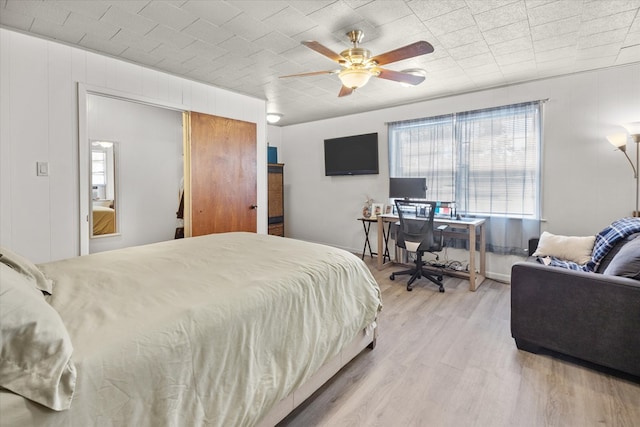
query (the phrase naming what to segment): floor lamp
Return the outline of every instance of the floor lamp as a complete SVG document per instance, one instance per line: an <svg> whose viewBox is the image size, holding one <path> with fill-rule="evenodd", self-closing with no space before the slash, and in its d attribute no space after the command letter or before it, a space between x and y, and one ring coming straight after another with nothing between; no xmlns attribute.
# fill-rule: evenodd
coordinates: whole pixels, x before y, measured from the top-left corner
<svg viewBox="0 0 640 427"><path fill-rule="evenodd" d="M635 122L624 125L624 126L628 133L620 133L608 136L607 138L609 142L622 152L623 152L633 170L635 182L636 182L635 195L635 208L633 214L634 217L640 217L639 201L640 185L640 179L638 173L638 169L640 165L640 122ZM636 144L636 161L634 165L626 151L627 140L628 140L629 135Z"/></svg>

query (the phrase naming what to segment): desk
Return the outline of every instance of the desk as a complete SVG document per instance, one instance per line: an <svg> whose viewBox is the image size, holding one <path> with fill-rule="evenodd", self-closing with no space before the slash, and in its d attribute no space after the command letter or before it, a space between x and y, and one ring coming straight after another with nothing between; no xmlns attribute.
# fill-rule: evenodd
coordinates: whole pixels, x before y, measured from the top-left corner
<svg viewBox="0 0 640 427"><path fill-rule="evenodd" d="M486 262L485 219L475 219L461 220L437 218L434 221L434 226L445 225L459 229L464 229L467 231L469 243L469 272L449 270L444 270L444 274L468 279L470 284L470 291L475 291L485 279L486 273ZM389 222L389 228L391 223L399 221L398 216L387 214L377 215L378 231L378 253L388 252L388 234L385 240L384 224ZM480 244L478 272L476 270L476 234L479 233ZM385 262L382 256L377 259L377 268L380 270L393 263L393 261Z"/></svg>

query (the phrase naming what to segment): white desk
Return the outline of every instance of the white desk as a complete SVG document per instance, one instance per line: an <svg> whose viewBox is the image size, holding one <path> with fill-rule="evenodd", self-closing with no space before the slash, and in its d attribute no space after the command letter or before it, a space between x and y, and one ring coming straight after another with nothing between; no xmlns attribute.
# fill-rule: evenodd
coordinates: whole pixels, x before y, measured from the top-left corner
<svg viewBox="0 0 640 427"><path fill-rule="evenodd" d="M467 237L469 241L469 271L444 270L443 274L469 279L470 287L470 291L475 291L485 279L486 273L486 262L485 219L476 219L460 220L436 218L434 220L435 226L442 225L447 225L453 228L467 230ZM384 237L385 233L383 231L385 222L395 222L399 221L398 216L387 214L377 215L378 232L377 241L378 245L377 254L385 253L388 248L388 236ZM386 262L383 257L378 256L377 263L377 268L380 270L395 262L392 261ZM479 256L479 260L477 260L476 239L478 232L480 245ZM476 270L476 261L480 269Z"/></svg>

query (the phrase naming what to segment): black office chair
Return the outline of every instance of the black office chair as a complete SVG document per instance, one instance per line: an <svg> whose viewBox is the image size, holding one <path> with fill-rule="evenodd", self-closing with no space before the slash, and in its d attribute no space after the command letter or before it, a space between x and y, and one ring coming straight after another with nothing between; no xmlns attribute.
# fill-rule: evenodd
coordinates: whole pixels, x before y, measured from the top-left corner
<svg viewBox="0 0 640 427"><path fill-rule="evenodd" d="M439 291L444 292L443 278L442 273L424 268L423 256L425 252L433 253L439 259L436 253L441 251L444 246L443 230L448 226L444 225L437 228L437 237L434 228L434 215L436 202L432 202L416 200L396 199L395 202L400 221L396 239L396 245L410 252L416 252L415 266L411 269L392 273L389 279L394 280L396 275L411 275L407 285L407 290L412 292L414 280L424 277L439 286Z"/></svg>

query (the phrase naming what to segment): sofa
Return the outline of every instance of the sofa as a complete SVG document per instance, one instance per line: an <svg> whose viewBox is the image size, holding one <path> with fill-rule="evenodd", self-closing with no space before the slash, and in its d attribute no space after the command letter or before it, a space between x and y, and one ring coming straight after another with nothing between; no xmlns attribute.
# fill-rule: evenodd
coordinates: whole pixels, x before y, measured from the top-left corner
<svg viewBox="0 0 640 427"><path fill-rule="evenodd" d="M530 244L530 256L527 260L513 264L511 271L511 333L519 349L534 353L544 352L556 356L565 355L588 362L590 366L617 374L622 373L631 375L634 380L640 380L640 233L636 232L618 240L591 272L545 264L549 259L535 253L536 241Z"/></svg>

